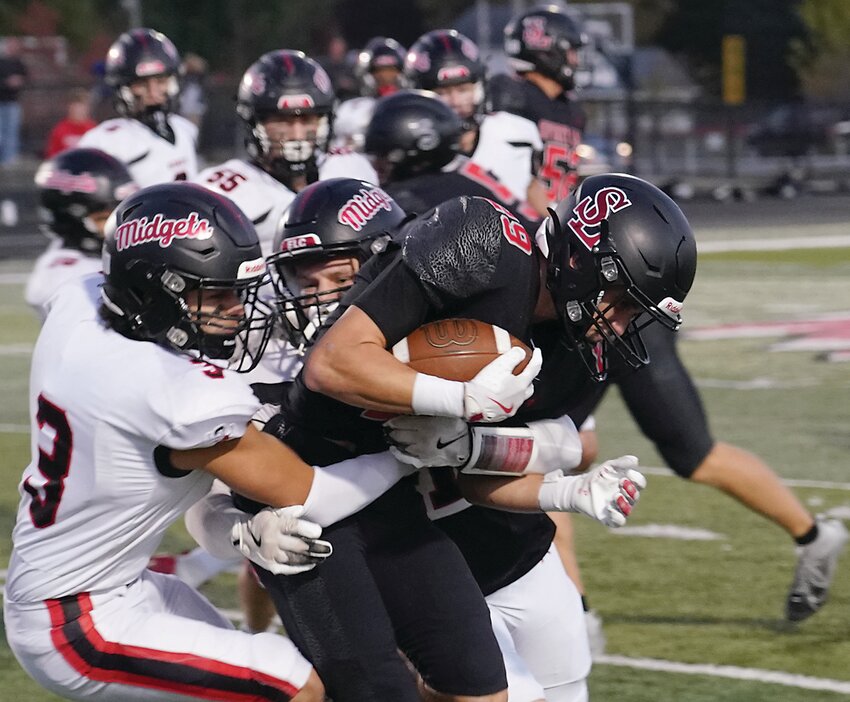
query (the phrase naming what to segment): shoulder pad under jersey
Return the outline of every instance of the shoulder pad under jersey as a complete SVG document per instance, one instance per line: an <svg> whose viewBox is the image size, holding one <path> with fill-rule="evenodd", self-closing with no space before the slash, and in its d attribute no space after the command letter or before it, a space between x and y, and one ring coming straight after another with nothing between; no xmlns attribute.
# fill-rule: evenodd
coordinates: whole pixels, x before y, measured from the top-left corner
<svg viewBox="0 0 850 702"><path fill-rule="evenodd" d="M405 262L425 283L441 292L457 297L466 297L482 292L488 288L500 260L503 241L501 215L490 201L483 198L462 196L442 203L411 222L406 229L403 245L403 257Z"/></svg>

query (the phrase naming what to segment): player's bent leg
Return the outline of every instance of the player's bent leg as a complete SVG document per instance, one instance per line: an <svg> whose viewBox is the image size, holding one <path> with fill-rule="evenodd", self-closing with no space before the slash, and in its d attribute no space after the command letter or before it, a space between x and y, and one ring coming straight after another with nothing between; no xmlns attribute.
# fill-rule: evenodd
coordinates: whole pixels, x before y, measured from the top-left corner
<svg viewBox="0 0 850 702"><path fill-rule="evenodd" d="M234 630L201 595L175 578L147 572L138 581L106 593L77 595L24 606L6 602L5 611L8 641L23 668L45 688L67 699L125 702L220 699L232 695L272 700L296 699L300 702L321 702L324 692L310 665L287 638L270 634L253 635Z"/></svg>
<svg viewBox="0 0 850 702"><path fill-rule="evenodd" d="M579 697L591 669L591 657L581 600L575 586L565 573L554 545L535 567L520 579L487 597L491 611L496 610L504 621L517 651L533 676L545 691L546 700Z"/></svg>

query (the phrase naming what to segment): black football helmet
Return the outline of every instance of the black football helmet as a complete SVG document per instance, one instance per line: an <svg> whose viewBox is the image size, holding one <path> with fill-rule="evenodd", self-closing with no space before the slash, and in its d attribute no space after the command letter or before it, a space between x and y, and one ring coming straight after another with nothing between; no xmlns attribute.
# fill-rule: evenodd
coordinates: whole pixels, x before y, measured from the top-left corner
<svg viewBox="0 0 850 702"><path fill-rule="evenodd" d="M649 363L647 352L638 331L651 322L660 322L673 331L681 325L680 310L695 277L697 255L695 239L689 223L675 202L655 186L644 180L624 174L603 174L586 178L577 190L550 212L537 237L544 235L548 254L547 285L564 328L567 345L580 351L595 380L604 380L607 372L607 349L614 349L633 369ZM625 304L639 312L623 334L618 334L603 316L609 305ZM598 343L588 342L586 334L594 327L604 340ZM612 291L604 308L599 304L608 290Z"/></svg>
<svg viewBox="0 0 850 702"><path fill-rule="evenodd" d="M112 212L120 202L138 189L125 165L102 150L87 148L67 150L42 163L35 174L35 183L39 193L41 207L39 213L46 234L60 238L66 247L80 250L89 254L100 254L104 239L90 217L93 213Z"/></svg>
<svg viewBox="0 0 850 702"><path fill-rule="evenodd" d="M246 144L250 157L274 177L286 185L290 184L295 177L306 176L308 183L318 180L317 153L326 148L329 137L331 118L335 97L331 81L325 70L315 61L300 51L279 50L266 53L247 69L240 83L237 98L237 113L244 123L247 130ZM312 139L283 141L279 145L280 156L274 153L270 140L262 121L273 115L286 116L318 115L320 119L316 134Z"/></svg>
<svg viewBox="0 0 850 702"><path fill-rule="evenodd" d="M105 82L115 90L115 107L119 115L137 119L161 134L168 127L164 118L175 109L180 90L178 78L182 61L175 46L164 34L148 28L137 28L122 34L110 47L107 54L105 70ZM129 88L130 83L155 76L165 76L169 78L166 100L162 105L144 107Z"/></svg>
<svg viewBox="0 0 850 702"><path fill-rule="evenodd" d="M363 96L382 97L407 86L404 74L405 50L396 39L378 36L371 39L359 53L354 68L354 73ZM396 72L391 83L381 84L376 80L375 73L382 69L391 69Z"/></svg>
<svg viewBox="0 0 850 702"><path fill-rule="evenodd" d="M575 74L578 67L577 52L589 42L577 20L556 5L542 5L523 12L511 19L504 29L504 47L510 65L518 73L536 71L556 81L566 90L572 90L575 86ZM571 52L576 51L575 58Z"/></svg>
<svg viewBox="0 0 850 702"><path fill-rule="evenodd" d="M385 250L393 233L407 216L387 193L368 182L346 178L334 178L317 182L302 190L295 198L282 219L275 237L273 252L267 259L276 293L278 317L288 340L301 349L308 347L315 332L337 305L339 299L351 284L317 294L303 291L297 281L298 268L304 264L331 260L340 256L354 257L361 265L374 254Z"/></svg>
<svg viewBox="0 0 850 702"><path fill-rule="evenodd" d="M417 174L435 172L450 162L459 152L459 142L463 129L460 117L433 92L419 90L405 90L378 100L365 136L365 153L377 159L376 166L382 183L406 179Z"/></svg>
<svg viewBox="0 0 850 702"><path fill-rule="evenodd" d="M476 113L481 110L485 99L484 83L486 74L485 64L481 60L477 45L455 29L447 30L443 29L429 32L421 36L409 49L405 64L405 74L413 87L428 90L468 83L474 84L476 92L474 103ZM460 115L465 120L470 116Z"/></svg>
<svg viewBox="0 0 850 702"><path fill-rule="evenodd" d="M103 316L116 331L134 339L154 342L176 351L185 352L208 359L230 360L233 370L246 371L256 366L270 333L270 310L258 300L257 291L267 279L265 265L254 226L232 201L195 184L175 182L144 188L123 202L113 213L108 222L103 252L104 284L102 288ZM202 310L210 295L235 290L243 307L237 314L228 309Z"/></svg>

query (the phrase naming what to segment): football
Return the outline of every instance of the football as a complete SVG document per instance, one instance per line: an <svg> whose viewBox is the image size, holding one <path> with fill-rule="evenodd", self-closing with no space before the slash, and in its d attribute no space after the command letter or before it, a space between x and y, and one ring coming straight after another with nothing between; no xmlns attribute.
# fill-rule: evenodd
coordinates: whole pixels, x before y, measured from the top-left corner
<svg viewBox="0 0 850 702"><path fill-rule="evenodd" d="M392 353L399 360L419 372L451 380L465 382L469 381L485 366L513 346L519 346L524 349L526 356L513 372L518 373L525 368L531 357L531 348L502 328L472 319L455 318L430 322L420 327L392 347Z"/></svg>

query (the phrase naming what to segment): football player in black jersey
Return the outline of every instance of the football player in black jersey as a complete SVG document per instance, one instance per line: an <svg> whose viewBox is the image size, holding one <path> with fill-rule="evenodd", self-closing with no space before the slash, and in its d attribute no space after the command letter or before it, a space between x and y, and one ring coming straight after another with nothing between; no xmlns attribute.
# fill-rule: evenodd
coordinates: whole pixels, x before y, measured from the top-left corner
<svg viewBox="0 0 850 702"><path fill-rule="evenodd" d="M675 336L656 327L643 335L653 363L636 373L618 374L617 385L631 414L646 437L652 441L670 468L681 477L722 490L753 511L766 517L784 529L800 547L795 574L786 602L785 616L792 621L800 621L814 614L823 605L841 553L848 538L846 529L839 520L815 519L794 494L761 458L739 447L713 438L697 388L677 351ZM578 425L599 404L607 388L606 384L592 389L570 414ZM590 465L594 457L590 455L584 458L584 465Z"/></svg>
<svg viewBox="0 0 850 702"><path fill-rule="evenodd" d="M580 200L559 207L563 226L550 224L551 255L547 262L511 211L486 198L454 198L407 225L401 244L370 260L339 309L339 318L317 342L288 399L284 437L311 461L322 462L335 456L379 452L387 448L379 420L391 412L499 419L516 412L526 391L517 388L509 395L476 394L475 383L458 385L411 371L385 350L427 320L463 316L497 324L526 341L533 321L549 332L552 349L571 345L570 367L577 378L587 374L578 354L597 375L603 373L606 350L638 365L647 362L633 322L638 314L677 326L680 303L690 286L695 268L695 247L690 229L678 208L652 185L627 176L600 176L588 183ZM525 475L509 505L537 512L529 515L508 515L505 539L484 535L485 553L464 553L478 579L464 577L467 566L428 523L421 499L408 481L348 521L329 527L324 536L335 545L335 554L320 570L284 579L259 573L276 602L287 629L315 664L330 691L338 684L342 696L353 680L362 685L360 699L412 699L416 693L398 670L395 646L403 650L431 689L486 699L503 699L504 676L479 587L493 591L528 574L548 550L553 526L539 510L580 509L563 491L573 478L556 473L543 482L542 475ZM630 509L627 494L637 494L628 462L603 467L591 480L609 481L601 512L585 511L611 523ZM561 388L551 381L537 386L557 389L554 399L542 396L527 409L530 421L560 416ZM482 487L487 480L476 474L478 500L497 506L507 485ZM648 277L643 262L647 257L664 272L659 280ZM474 666L466 654L476 651ZM501 360L512 366L510 354Z"/></svg>
<svg viewBox="0 0 850 702"><path fill-rule="evenodd" d="M508 208L516 215L528 231L539 225L540 215L526 203L517 200L510 189L493 174L474 161L460 155L460 142L463 132L463 123L454 111L432 92L424 90L406 90L378 100L365 135L364 151L370 157L382 184L400 206L408 212L422 212L454 196L461 195L488 197Z"/></svg>
<svg viewBox="0 0 850 702"><path fill-rule="evenodd" d="M575 188L578 179L577 170L579 158L577 151L586 120L584 112L571 95L574 88L580 50L588 41L576 19L557 5L544 5L522 12L513 18L504 29L504 48L514 75L495 75L488 85L488 96L491 109L515 114L535 123L542 141L542 153L536 176L545 185L545 198L532 191L528 199L544 214L547 204L563 200Z"/></svg>

